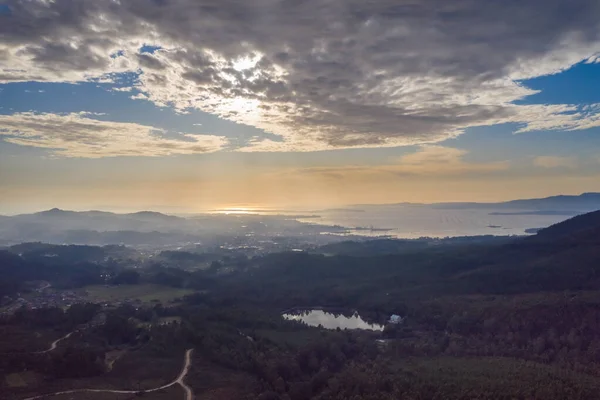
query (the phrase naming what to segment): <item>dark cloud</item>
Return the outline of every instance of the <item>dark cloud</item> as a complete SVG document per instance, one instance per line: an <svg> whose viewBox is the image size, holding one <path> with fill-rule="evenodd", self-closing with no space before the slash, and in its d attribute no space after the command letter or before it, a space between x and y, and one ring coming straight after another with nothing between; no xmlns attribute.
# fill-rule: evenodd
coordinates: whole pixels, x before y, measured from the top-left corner
<svg viewBox="0 0 600 400"><path fill-rule="evenodd" d="M141 67L156 70L164 70L167 66L164 64L158 59L151 55L147 54L136 54L137 59Z"/></svg>
<svg viewBox="0 0 600 400"><path fill-rule="evenodd" d="M380 0L303 0L174 0L166 1L126 0L7 1L12 14L0 16L0 75L4 81L23 80L74 81L142 68L141 87L150 100L182 109L194 107L280 134L298 149L356 146L378 146L430 142L457 135L466 127L512 121L546 128L580 129L583 117L563 114L570 107L514 106L512 102L534 92L515 84L516 80L553 73L600 52L600 3L596 0ZM160 46L153 54L138 54L142 45ZM122 50L122 57L109 57Z"/></svg>
<svg viewBox="0 0 600 400"><path fill-rule="evenodd" d="M215 70L211 68L209 68L202 70L189 70L183 73L182 78L190 80L199 85L209 84L215 82Z"/></svg>

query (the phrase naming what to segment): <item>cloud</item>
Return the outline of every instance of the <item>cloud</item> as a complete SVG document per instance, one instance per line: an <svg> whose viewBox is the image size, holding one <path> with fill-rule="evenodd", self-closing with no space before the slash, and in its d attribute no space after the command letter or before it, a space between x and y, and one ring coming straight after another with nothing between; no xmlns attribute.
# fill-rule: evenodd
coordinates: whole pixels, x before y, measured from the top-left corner
<svg viewBox="0 0 600 400"><path fill-rule="evenodd" d="M401 172L408 172L416 174L425 174L446 175L476 173L479 174L498 171L503 171L509 168L508 161L480 163L470 163L465 161L464 157L469 153L465 150L434 145L427 145L422 147L416 152L400 157L398 161L398 165L394 167Z"/></svg>
<svg viewBox="0 0 600 400"><path fill-rule="evenodd" d="M533 159L533 165L537 167L544 168L564 168L573 169L577 168L578 164L577 159L572 157L548 156L538 156Z"/></svg>
<svg viewBox="0 0 600 400"><path fill-rule="evenodd" d="M67 157L95 158L121 156L164 156L180 154L190 154L214 152L223 148L227 143L224 137L181 133L175 138L166 137L166 132L160 129L139 124L102 121L90 118L91 113L84 113L58 114L45 114L21 113L10 115L0 115L0 139L13 144L49 149L55 155Z"/></svg>
<svg viewBox="0 0 600 400"><path fill-rule="evenodd" d="M132 99L135 100L148 100L148 98L145 94L141 93L138 93L129 97Z"/></svg>
<svg viewBox="0 0 600 400"><path fill-rule="evenodd" d="M560 130L571 131L588 129L600 126L600 103L580 106L555 105L537 106L519 106L523 111L524 115L529 115L528 124L517 131L517 133L546 130ZM539 108L543 108L546 112L540 112Z"/></svg>
<svg viewBox="0 0 600 400"><path fill-rule="evenodd" d="M419 166L432 164L439 165L443 164L446 165L450 165L463 164L463 156L469 153L465 150L440 146L423 146L416 152L400 157L399 162L404 165Z"/></svg>
<svg viewBox="0 0 600 400"><path fill-rule="evenodd" d="M140 74L135 88L143 92L134 97L149 100L160 106L172 106L180 110L195 108L278 135L280 140L253 140L244 151L306 151L353 147L375 147L434 143L459 135L469 127L510 122L522 124L520 132L544 129L574 130L600 126L600 108L597 104L585 110L572 105L514 105L515 101L537 92L519 84L520 80L559 72L581 61L596 62L600 49L600 3L595 0L579 0L487 2L478 0L380 0L376 1L344 0L291 2L280 0L219 0L124 1L104 0L8 0L10 15L0 17L0 82L29 81L74 82L96 79L109 81L125 71ZM139 51L146 45L156 50L151 53Z"/></svg>
<svg viewBox="0 0 600 400"><path fill-rule="evenodd" d="M465 150L434 145L427 145L419 148L416 152L405 155L388 164L372 166L365 166L347 165L331 167L320 167L296 169L277 173L286 176L294 176L317 177L335 180L351 179L356 180L388 180L392 177L403 177L440 178L454 176L471 177L488 175L508 170L510 166L508 161L481 163L470 163L464 160L464 156L469 153Z"/></svg>

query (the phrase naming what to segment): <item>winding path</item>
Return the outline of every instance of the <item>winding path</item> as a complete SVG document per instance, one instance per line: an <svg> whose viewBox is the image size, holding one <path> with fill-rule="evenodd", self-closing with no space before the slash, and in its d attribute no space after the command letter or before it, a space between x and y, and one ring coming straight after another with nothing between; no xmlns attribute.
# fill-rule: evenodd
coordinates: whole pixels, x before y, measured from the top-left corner
<svg viewBox="0 0 600 400"><path fill-rule="evenodd" d="M75 331L73 331L62 337L54 341L48 349L41 351L34 352L34 354L42 354L47 353L56 349L59 342L69 338Z"/></svg>
<svg viewBox="0 0 600 400"><path fill-rule="evenodd" d="M0 353L0 356L11 355L33 354L44 354L52 351L55 350L60 342L69 338L72 334L76 332L77 331L72 331L64 336L52 342L49 348L45 350L28 352L12 352Z"/></svg>
<svg viewBox="0 0 600 400"><path fill-rule="evenodd" d="M191 388L186 384L185 385L184 379L188 372L191 365L191 354L194 349L188 349L186 352L184 365L180 374L177 379L174 383L178 383L184 390L186 394L185 400L193 400L194 396Z"/></svg>
<svg viewBox="0 0 600 400"><path fill-rule="evenodd" d="M191 364L191 355L194 349L188 349L185 354L183 367L177 378L173 381L163 386L151 389L141 390L120 390L98 389L79 389L49 393L27 398L22 400L34 400L64 394L68 394L82 392L99 392L123 394L134 394L142 392L153 392L168 388L178 383L185 391L185 400L194 400L193 392L189 386L185 384L184 379L189 371Z"/></svg>

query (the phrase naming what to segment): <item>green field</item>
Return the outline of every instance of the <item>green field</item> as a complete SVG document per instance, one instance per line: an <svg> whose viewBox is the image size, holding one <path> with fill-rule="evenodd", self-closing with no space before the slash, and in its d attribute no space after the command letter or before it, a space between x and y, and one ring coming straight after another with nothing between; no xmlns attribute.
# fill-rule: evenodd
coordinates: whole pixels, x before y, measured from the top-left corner
<svg viewBox="0 0 600 400"><path fill-rule="evenodd" d="M7 386L11 388L21 388L30 386L34 386L41 378L36 372L29 372L13 373L5 375L4 379Z"/></svg>
<svg viewBox="0 0 600 400"><path fill-rule="evenodd" d="M128 285L108 286L100 285L88 286L83 289L87 292L90 300L96 302L110 301L108 302L122 301L128 299L137 299L145 303L151 303L156 302L167 303L177 298L194 293L193 290L177 288L152 284L139 284L137 285Z"/></svg>

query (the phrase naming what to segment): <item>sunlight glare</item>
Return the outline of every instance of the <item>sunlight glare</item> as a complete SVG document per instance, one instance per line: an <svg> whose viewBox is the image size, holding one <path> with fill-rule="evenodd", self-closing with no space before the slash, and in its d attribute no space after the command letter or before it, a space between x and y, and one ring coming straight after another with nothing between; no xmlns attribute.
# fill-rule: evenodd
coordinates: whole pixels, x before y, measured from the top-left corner
<svg viewBox="0 0 600 400"><path fill-rule="evenodd" d="M250 69L255 67L261 57L261 55L255 55L251 56L244 56L239 58L232 62L232 65L234 69L241 72L242 71Z"/></svg>
<svg viewBox="0 0 600 400"><path fill-rule="evenodd" d="M235 214L243 215L254 214L259 213L260 209L249 207L224 207L226 208L221 208L214 211L214 213L218 214L231 215L237 215Z"/></svg>

